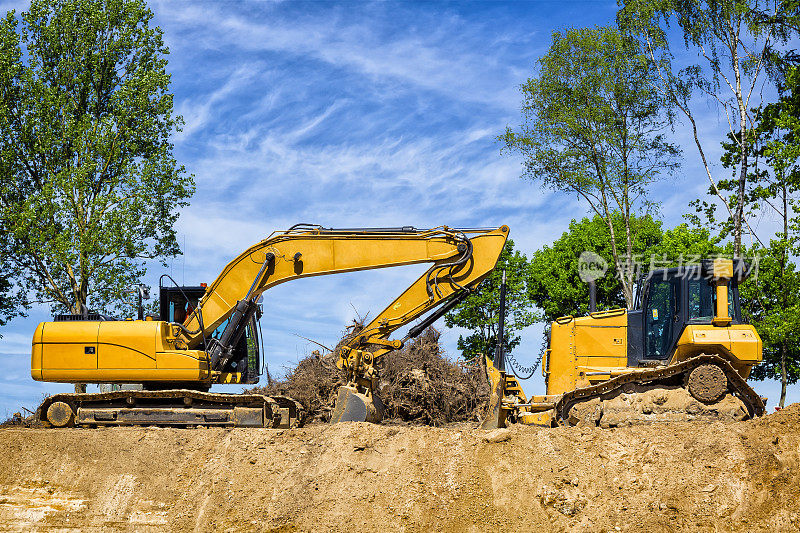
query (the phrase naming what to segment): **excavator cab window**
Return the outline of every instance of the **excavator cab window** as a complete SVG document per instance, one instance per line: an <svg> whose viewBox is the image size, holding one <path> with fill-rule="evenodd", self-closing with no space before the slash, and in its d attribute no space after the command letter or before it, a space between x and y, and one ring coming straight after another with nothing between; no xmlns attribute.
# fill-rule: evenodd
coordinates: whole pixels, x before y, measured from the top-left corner
<svg viewBox="0 0 800 533"><path fill-rule="evenodd" d="M243 334L233 349L233 355L227 365L226 371L242 374L241 379L241 383L250 384L257 383L260 377L261 359L260 353L261 349L259 338L260 327L257 319L254 315L246 326ZM219 339L228 324L229 319L221 324L209 337Z"/></svg>
<svg viewBox="0 0 800 533"><path fill-rule="evenodd" d="M176 323L184 323L188 315L196 308L206 289L201 286L171 287L160 286L159 311L160 319L166 321Z"/></svg>

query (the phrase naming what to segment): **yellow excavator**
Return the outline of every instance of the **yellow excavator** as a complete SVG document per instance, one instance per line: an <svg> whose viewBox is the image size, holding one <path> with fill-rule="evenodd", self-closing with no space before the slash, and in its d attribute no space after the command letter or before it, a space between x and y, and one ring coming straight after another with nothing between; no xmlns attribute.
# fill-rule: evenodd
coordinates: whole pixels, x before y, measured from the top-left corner
<svg viewBox="0 0 800 533"><path fill-rule="evenodd" d="M274 286L298 278L431 262L430 268L377 316L338 347L338 367L346 371L348 384L340 389L332 421L377 421L383 416L376 389L382 359L454 307L493 270L507 238L510 228L454 229L444 226L431 229L393 228L330 229L315 225L298 224L286 231L274 233L233 259L212 284L194 287L160 286L159 317L140 320L115 320L98 314L62 315L37 325L32 344L31 375L37 381L76 383L135 384L142 390L116 390L109 392L56 394L45 399L37 410L39 420L53 427L127 425L291 427L303 424L303 406L289 397L248 394L224 394L208 392L213 384L250 384L258 382L260 371L259 325L261 293ZM411 328L404 340L389 340L393 331L425 315L422 321ZM280 322L279 313L271 320Z"/></svg>
<svg viewBox="0 0 800 533"><path fill-rule="evenodd" d="M592 312L586 317L565 316L552 322L541 364L547 394L527 398L515 376L507 373L501 345L495 356L496 367L487 356L487 369L492 389L488 412L482 426L487 429L505 426L509 421L545 426L577 424L589 418L591 422L598 422L596 410L580 408L624 394L635 395L659 388L684 388L696 401L712 406L729 394L740 400L750 418L764 414L764 400L745 382L752 368L762 361L762 342L754 327L742 320L738 286L750 274L743 260L715 259L676 268L662 269L648 273L640 281L635 308Z"/></svg>

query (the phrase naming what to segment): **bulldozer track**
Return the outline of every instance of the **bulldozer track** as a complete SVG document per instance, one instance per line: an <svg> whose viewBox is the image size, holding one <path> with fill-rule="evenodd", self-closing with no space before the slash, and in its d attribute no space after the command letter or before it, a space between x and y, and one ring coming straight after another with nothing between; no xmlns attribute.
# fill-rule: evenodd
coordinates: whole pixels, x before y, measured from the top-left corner
<svg viewBox="0 0 800 533"><path fill-rule="evenodd" d="M37 418L49 427L84 426L121 426L126 425L256 427L291 428L302 426L305 421L306 412L302 405L294 399L284 396L267 396L256 394L233 394L215 393L184 389L154 390L130 390L99 393L66 393L50 396L41 403L36 412ZM53 416L54 411L62 417Z"/></svg>
<svg viewBox="0 0 800 533"><path fill-rule="evenodd" d="M765 410L764 402L735 370L728 361L717 355L702 354L679 363L658 369L631 372L589 387L579 388L564 394L554 405L556 423L563 426L568 424L569 412L572 407L581 402L612 394L629 384L635 384L646 385L673 378L681 375L685 376L694 369L703 364L713 364L719 366L723 371L728 380L729 387L734 394L743 401L751 418L763 415Z"/></svg>

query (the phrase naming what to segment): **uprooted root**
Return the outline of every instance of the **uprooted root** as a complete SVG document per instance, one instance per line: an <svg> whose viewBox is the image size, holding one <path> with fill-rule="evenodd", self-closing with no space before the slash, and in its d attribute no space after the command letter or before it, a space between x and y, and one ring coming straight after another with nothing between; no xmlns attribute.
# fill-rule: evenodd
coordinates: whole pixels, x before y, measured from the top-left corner
<svg viewBox="0 0 800 533"><path fill-rule="evenodd" d="M387 354L381 374L378 393L385 406L385 418L418 424L435 425L456 422L480 420L488 397L489 387L481 366L448 360L439 343L439 331L429 328L418 337L408 342L404 348ZM316 352L303 359L281 379L275 380L267 373L267 386L252 388L248 392L270 395L287 395L301 402L312 417L322 421L329 421L339 387L345 384L345 375L335 365L335 354L320 355ZM349 328L345 332L343 341L354 332Z"/></svg>
<svg viewBox="0 0 800 533"><path fill-rule="evenodd" d="M267 370L267 385L250 389L244 392L271 395L283 395L288 396L300 402L308 412L308 420L319 419L323 421L329 421L339 387L345 384L345 377L343 372L336 367L334 354L321 355L316 351L310 355L300 360L296 366L288 371L282 379L273 379Z"/></svg>
<svg viewBox="0 0 800 533"><path fill-rule="evenodd" d="M439 342L440 333L432 328L428 328L418 337L410 342L402 349L389 355L382 373L380 396L387 408L386 417L430 425L439 425L452 422L480 420L488 398L489 386L482 368L477 365L451 361L445 355Z"/></svg>

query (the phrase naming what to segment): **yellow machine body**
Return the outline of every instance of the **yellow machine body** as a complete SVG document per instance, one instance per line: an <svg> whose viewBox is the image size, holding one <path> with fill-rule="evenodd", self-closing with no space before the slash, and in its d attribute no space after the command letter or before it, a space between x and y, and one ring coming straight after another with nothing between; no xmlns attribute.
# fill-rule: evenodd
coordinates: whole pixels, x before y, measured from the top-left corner
<svg viewBox="0 0 800 533"><path fill-rule="evenodd" d="M554 423L563 423L563 415L557 420L559 406L577 396L586 399L610 394L624 385L635 383L646 387L670 379L672 384L687 376L698 365L717 365L720 375L725 372L731 390L744 400L752 413L763 413L763 402L745 382L753 367L762 361L762 342L755 328L739 319L738 282L747 276L741 272L743 263L737 262L738 272L732 260L716 259L689 269L668 269L652 277L643 278L640 300L634 310L617 309L590 313L583 317L564 316L551 323L549 343L540 363L546 386L546 394L527 398L515 377L497 370L487 357L487 369L493 392L488 418L483 422L485 427L502 426L507 418L530 424L549 426Z"/></svg>
<svg viewBox="0 0 800 533"><path fill-rule="evenodd" d="M95 321L45 322L39 324L33 336L31 374L34 380L56 382L208 382L211 378L207 354L201 350L175 350L176 332L166 321Z"/></svg>

